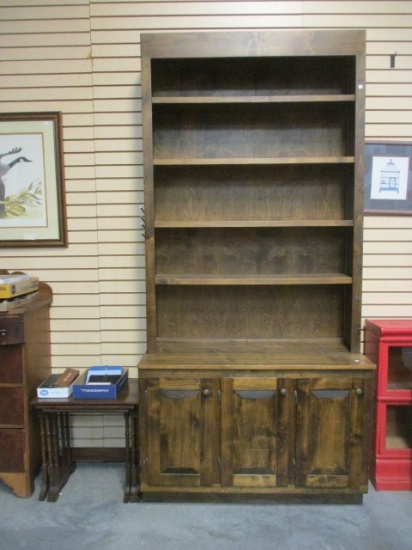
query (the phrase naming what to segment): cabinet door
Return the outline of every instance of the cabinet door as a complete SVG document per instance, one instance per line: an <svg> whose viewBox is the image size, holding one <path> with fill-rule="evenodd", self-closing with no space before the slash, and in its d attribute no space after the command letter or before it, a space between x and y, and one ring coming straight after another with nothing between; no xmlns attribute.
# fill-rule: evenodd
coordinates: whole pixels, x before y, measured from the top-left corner
<svg viewBox="0 0 412 550"><path fill-rule="evenodd" d="M3 427L23 427L24 423L25 395L24 389L20 387L0 387L0 425Z"/></svg>
<svg viewBox="0 0 412 550"><path fill-rule="evenodd" d="M358 379L319 378L298 380L297 425L296 466L296 485L300 487L313 488L359 488L366 491L367 485L367 470L369 438L368 423L366 412L370 410L370 389L368 380Z"/></svg>
<svg viewBox="0 0 412 550"><path fill-rule="evenodd" d="M146 431L147 455L144 460L149 485L195 487L212 485L214 481L213 469L214 449L218 449L220 441L216 407L217 382L209 379L172 380L168 379L149 379L147 383L147 427Z"/></svg>
<svg viewBox="0 0 412 550"><path fill-rule="evenodd" d="M0 429L0 447L1 451L0 456L0 472L5 473L22 473L25 469L24 459L25 453L25 434L23 430L19 429L18 430L12 429Z"/></svg>
<svg viewBox="0 0 412 550"><path fill-rule="evenodd" d="M403 345L400 343L390 343L379 342L379 349L378 376L378 393L379 397L387 397L396 400L400 398L407 399L412 399L412 347Z"/></svg>
<svg viewBox="0 0 412 550"><path fill-rule="evenodd" d="M222 485L228 487L273 487L286 486L290 483L291 461L294 448L294 383L289 380L272 378L245 378L231 379L222 379Z"/></svg>

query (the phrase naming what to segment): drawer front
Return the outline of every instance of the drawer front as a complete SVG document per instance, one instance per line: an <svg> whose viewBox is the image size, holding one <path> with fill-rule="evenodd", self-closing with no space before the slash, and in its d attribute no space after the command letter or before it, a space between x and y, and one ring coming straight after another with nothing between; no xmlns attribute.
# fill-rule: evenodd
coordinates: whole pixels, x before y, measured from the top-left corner
<svg viewBox="0 0 412 550"><path fill-rule="evenodd" d="M24 341L24 324L23 317L0 317L0 346L23 343Z"/></svg>
<svg viewBox="0 0 412 550"><path fill-rule="evenodd" d="M0 384L9 383L13 383L17 384L23 382L23 345L11 345L9 346L0 346Z"/></svg>
<svg viewBox="0 0 412 550"><path fill-rule="evenodd" d="M9 472L13 473L24 472L24 449L25 445L24 441L25 437L23 430L5 429L0 429L0 473Z"/></svg>
<svg viewBox="0 0 412 550"><path fill-rule="evenodd" d="M24 422L24 392L23 388L0 388L0 425L6 425L23 426Z"/></svg>

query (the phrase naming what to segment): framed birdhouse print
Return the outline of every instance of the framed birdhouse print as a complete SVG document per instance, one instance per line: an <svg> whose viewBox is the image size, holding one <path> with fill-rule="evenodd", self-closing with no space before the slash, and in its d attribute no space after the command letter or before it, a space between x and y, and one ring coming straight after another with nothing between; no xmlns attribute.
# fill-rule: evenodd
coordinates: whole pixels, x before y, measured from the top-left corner
<svg viewBox="0 0 412 550"><path fill-rule="evenodd" d="M0 247L67 246L67 228L65 199L61 112L46 112L44 113L12 113L0 114Z"/></svg>
<svg viewBox="0 0 412 550"><path fill-rule="evenodd" d="M367 142L365 148L365 171L364 194L364 207L366 215L412 215L412 144L408 142L381 142Z"/></svg>

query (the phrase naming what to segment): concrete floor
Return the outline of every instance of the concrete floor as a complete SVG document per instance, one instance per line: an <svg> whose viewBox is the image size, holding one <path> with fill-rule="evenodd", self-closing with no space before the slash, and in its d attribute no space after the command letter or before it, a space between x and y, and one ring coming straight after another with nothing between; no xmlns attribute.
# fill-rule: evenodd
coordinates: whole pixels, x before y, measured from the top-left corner
<svg viewBox="0 0 412 550"><path fill-rule="evenodd" d="M362 505L268 504L206 504L144 503L126 504L122 503L124 474L123 464L78 464L56 503L38 501L39 483L37 478L35 495L28 499L16 498L9 488L0 481L0 550L114 550L144 549L151 550L373 550L412 550L412 492L376 492L371 485Z"/></svg>

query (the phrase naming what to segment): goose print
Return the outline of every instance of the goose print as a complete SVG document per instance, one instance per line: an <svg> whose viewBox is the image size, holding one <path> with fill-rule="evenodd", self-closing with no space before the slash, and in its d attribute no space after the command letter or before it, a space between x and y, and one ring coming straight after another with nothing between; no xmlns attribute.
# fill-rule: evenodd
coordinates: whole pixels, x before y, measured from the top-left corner
<svg viewBox="0 0 412 550"><path fill-rule="evenodd" d="M18 157L13 160L9 163L5 163L2 159L7 156L15 154L20 153L22 149L21 147L15 147L6 153L0 154L0 218L5 218L6 216L5 202L6 194L6 186L3 177L17 164L21 162L30 162L32 161L23 156Z"/></svg>

